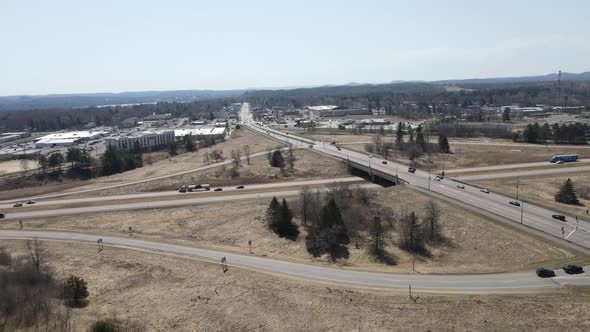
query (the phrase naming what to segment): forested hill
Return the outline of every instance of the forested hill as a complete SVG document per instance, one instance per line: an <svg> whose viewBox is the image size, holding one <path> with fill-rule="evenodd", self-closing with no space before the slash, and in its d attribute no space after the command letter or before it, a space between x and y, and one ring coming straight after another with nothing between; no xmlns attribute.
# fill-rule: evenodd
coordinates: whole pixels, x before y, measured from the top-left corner
<svg viewBox="0 0 590 332"><path fill-rule="evenodd" d="M79 94L60 94L28 96L0 96L0 111L12 111L36 109L63 109L100 106L130 104L143 104L161 102L185 102L218 98L240 96L245 90L179 90L177 91L154 91L109 93Z"/></svg>
<svg viewBox="0 0 590 332"><path fill-rule="evenodd" d="M346 107L390 108L407 102L425 105L450 105L463 108L473 105L480 105L491 104L502 105L519 104L523 106L531 106L540 104L561 106L559 96L567 96L568 106L590 106L590 81L572 81L562 80L562 89L560 94L557 82L552 80L539 82L487 83L464 83L460 84L428 83L404 83L373 85L323 87L286 90L267 90L251 91L244 93L243 98L257 105L276 106L290 106L299 107L307 105L334 105Z"/></svg>

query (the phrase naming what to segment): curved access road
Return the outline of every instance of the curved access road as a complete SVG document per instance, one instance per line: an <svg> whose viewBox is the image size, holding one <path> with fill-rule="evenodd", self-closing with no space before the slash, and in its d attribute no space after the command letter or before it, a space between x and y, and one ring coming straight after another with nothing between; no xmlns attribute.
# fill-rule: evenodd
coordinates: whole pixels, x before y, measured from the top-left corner
<svg viewBox="0 0 590 332"><path fill-rule="evenodd" d="M86 243L96 243L100 237L104 246L122 247L132 249L183 255L205 261L217 263L225 256L228 266L237 267L257 271L301 278L309 280L336 284L385 289L406 290L411 285L412 289L425 292L446 293L512 293L535 292L546 290L554 290L566 285L590 286L590 276L587 272L583 274L573 276L567 275L560 271L556 271L557 276L549 279L538 278L534 271L513 273L457 275L392 274L330 268L283 261L249 255L243 255L143 240L76 233L36 231L16 231L2 230L0 234L0 239L31 239L36 238L42 240L79 242Z"/></svg>

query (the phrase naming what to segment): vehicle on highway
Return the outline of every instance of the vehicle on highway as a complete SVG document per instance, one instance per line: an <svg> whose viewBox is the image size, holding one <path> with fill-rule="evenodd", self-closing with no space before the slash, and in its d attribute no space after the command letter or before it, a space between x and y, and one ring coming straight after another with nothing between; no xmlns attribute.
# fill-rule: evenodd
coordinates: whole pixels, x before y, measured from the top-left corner
<svg viewBox="0 0 590 332"><path fill-rule="evenodd" d="M577 161L578 157L578 156L574 154L572 155L557 155L553 156L550 160L551 163L558 163L560 160L561 162L562 163L569 162L573 162Z"/></svg>
<svg viewBox="0 0 590 332"><path fill-rule="evenodd" d="M22 202L18 202L14 204L13 207L22 207L23 205L23 203Z"/></svg>
<svg viewBox="0 0 590 332"><path fill-rule="evenodd" d="M536 271L537 276L538 276L542 278L548 278L555 277L555 274L553 270L545 268L538 268Z"/></svg>
<svg viewBox="0 0 590 332"><path fill-rule="evenodd" d="M458 187L457 188L461 189L465 189L465 186L461 184L460 184L456 186Z"/></svg>
<svg viewBox="0 0 590 332"><path fill-rule="evenodd" d="M334 145L336 145L336 143L337 142L333 141L329 144Z"/></svg>
<svg viewBox="0 0 590 332"><path fill-rule="evenodd" d="M554 214L553 213L552 218L562 221L566 221L566 217L564 215L558 214Z"/></svg>
<svg viewBox="0 0 590 332"><path fill-rule="evenodd" d="M0 212L0 218L5 218L6 214L5 216L5 213Z"/></svg>
<svg viewBox="0 0 590 332"><path fill-rule="evenodd" d="M238 186L237 185L236 189L244 189L244 186L242 185Z"/></svg>
<svg viewBox="0 0 590 332"><path fill-rule="evenodd" d="M341 148L339 147L336 148L338 149L336 150L341 151Z"/></svg>
<svg viewBox="0 0 590 332"><path fill-rule="evenodd" d="M437 176L433 179L436 181L442 181L443 179L443 177L439 176Z"/></svg>
<svg viewBox="0 0 590 332"><path fill-rule="evenodd" d="M307 147L312 148L313 148L313 144L312 146L311 144Z"/></svg>
<svg viewBox="0 0 590 332"><path fill-rule="evenodd" d="M35 204L37 202L33 200L29 200L25 203L30 205L32 204Z"/></svg>
<svg viewBox="0 0 590 332"><path fill-rule="evenodd" d="M221 188L218 188L214 189L214 191L223 191L223 189Z"/></svg>
<svg viewBox="0 0 590 332"><path fill-rule="evenodd" d="M387 164L389 162L385 161L382 161L382 164Z"/></svg>
<svg viewBox="0 0 590 332"><path fill-rule="evenodd" d="M508 203L515 206L519 206L521 205L520 202L516 201L511 201Z"/></svg>
<svg viewBox="0 0 590 332"><path fill-rule="evenodd" d="M490 192L488 189L484 188L480 190L483 194L484 193L489 194Z"/></svg>
<svg viewBox="0 0 590 332"><path fill-rule="evenodd" d="M568 274L579 274L584 273L584 270L582 266L576 265L568 265L563 267L564 272Z"/></svg>
<svg viewBox="0 0 590 332"><path fill-rule="evenodd" d="M559 160L554 164L564 164L564 161L560 160Z"/></svg>
<svg viewBox="0 0 590 332"><path fill-rule="evenodd" d="M416 168L414 167L409 167L408 170L408 172L413 173L417 172L416 171Z"/></svg>

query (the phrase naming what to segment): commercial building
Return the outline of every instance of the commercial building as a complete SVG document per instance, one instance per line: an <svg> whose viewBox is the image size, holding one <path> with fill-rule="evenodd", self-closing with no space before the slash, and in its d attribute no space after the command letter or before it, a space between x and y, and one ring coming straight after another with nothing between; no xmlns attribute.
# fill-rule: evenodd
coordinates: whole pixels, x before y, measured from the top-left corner
<svg viewBox="0 0 590 332"><path fill-rule="evenodd" d="M0 160L4 160L27 159L32 159L37 158L40 154L41 150L37 149L26 149L22 147L15 146L13 147L9 147L0 149Z"/></svg>
<svg viewBox="0 0 590 332"><path fill-rule="evenodd" d="M187 135L190 135L198 139L206 137L213 137L216 139L222 139L226 137L227 131L227 127L205 126L200 127L180 129L175 129L174 134L177 140L183 139L182 138Z"/></svg>
<svg viewBox="0 0 590 332"><path fill-rule="evenodd" d="M91 140L99 138L106 136L109 133L105 131L75 131L71 132L56 133L52 134L41 137L35 141L35 146L38 148L48 147L63 146L69 146L82 143Z"/></svg>
<svg viewBox="0 0 590 332"><path fill-rule="evenodd" d="M32 135L28 132L13 132L9 133L0 133L0 143L8 142L31 136Z"/></svg>
<svg viewBox="0 0 590 332"><path fill-rule="evenodd" d="M110 137L105 140L107 146L113 146L123 151L128 151L132 149L137 142L143 150L150 151L158 150L167 148L169 144L175 141L175 132L171 130L169 131L141 131L119 136Z"/></svg>

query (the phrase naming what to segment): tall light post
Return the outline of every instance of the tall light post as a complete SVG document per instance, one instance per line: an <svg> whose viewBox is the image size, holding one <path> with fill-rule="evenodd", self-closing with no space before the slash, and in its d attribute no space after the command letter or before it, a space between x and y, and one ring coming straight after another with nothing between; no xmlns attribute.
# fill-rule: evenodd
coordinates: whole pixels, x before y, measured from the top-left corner
<svg viewBox="0 0 590 332"><path fill-rule="evenodd" d="M524 208L524 203L521 203L521 214L520 223L523 224L523 220Z"/></svg>
<svg viewBox="0 0 590 332"><path fill-rule="evenodd" d="M516 200L520 199L519 198L519 178L517 178L516 191Z"/></svg>

